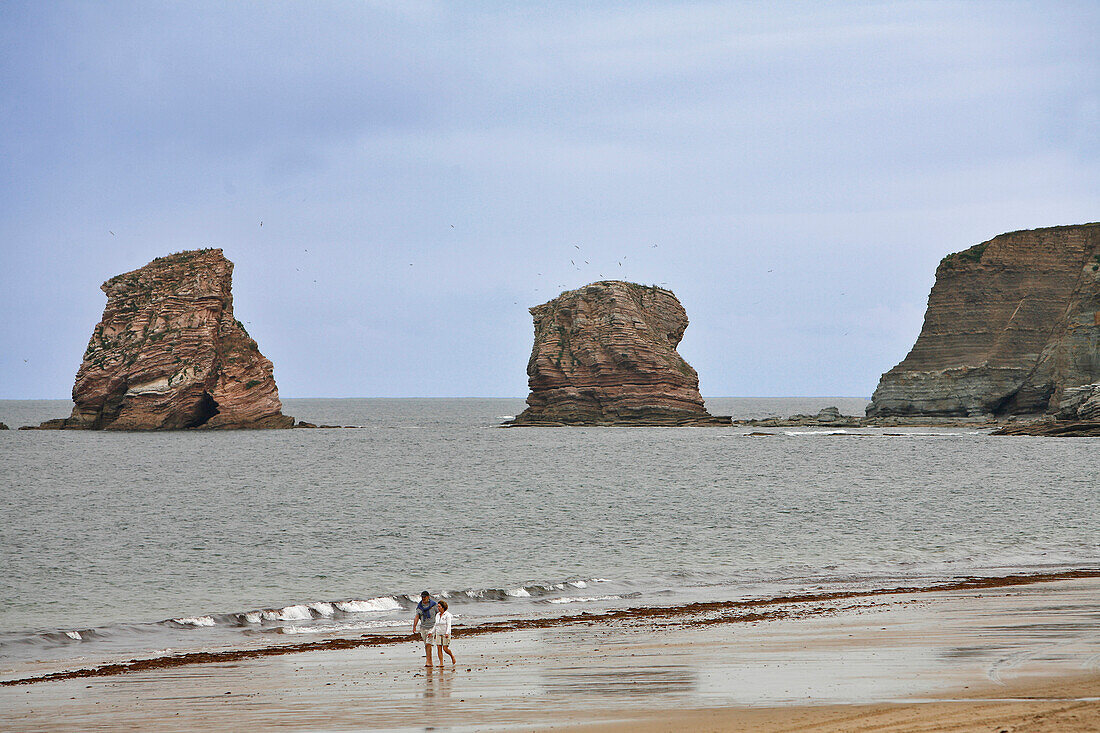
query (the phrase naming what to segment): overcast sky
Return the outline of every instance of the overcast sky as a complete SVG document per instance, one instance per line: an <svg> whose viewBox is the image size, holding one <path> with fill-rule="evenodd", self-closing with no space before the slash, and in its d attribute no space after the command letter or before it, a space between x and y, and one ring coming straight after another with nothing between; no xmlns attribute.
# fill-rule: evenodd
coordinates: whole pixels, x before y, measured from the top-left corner
<svg viewBox="0 0 1100 733"><path fill-rule="evenodd" d="M88 339L105 303L101 282L172 251L220 246L235 264L235 311L273 363L282 396L524 396L533 329L527 308L587 282L609 278L661 284L676 292L692 320L679 350L699 372L703 395L871 395L880 374L902 359L917 335L939 258L1010 230L1100 220L1100 2L975 3L421 2L276 3L16 2L0 3L0 286L6 309L0 325L0 398L67 398Z"/></svg>

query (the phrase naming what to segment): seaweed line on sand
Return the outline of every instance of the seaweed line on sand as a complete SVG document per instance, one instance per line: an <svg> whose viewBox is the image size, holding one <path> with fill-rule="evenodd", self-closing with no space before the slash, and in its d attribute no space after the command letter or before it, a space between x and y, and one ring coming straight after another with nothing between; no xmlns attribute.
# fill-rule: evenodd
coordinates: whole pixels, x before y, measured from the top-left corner
<svg viewBox="0 0 1100 733"><path fill-rule="evenodd" d="M546 618L517 619L485 623L466 628L455 628L454 635L459 637L620 620L644 619L653 620L682 618L686 626L701 626L722 623L747 623L787 617L791 613L781 610L735 613L731 611L795 604L822 602L874 596L989 589L1049 582L1100 577L1100 568L1033 574L1018 574L995 577L970 577L928 586L906 586L878 589L810 593L737 601L708 601L669 606L659 606L617 609L601 613L584 613ZM203 651L132 660L93 667L0 681L0 687L83 678L112 676L135 672L178 667L196 664L222 663L305 652L343 650L364 647L406 643L414 637L408 635L365 634L355 638L341 638L249 649L233 649L217 651Z"/></svg>

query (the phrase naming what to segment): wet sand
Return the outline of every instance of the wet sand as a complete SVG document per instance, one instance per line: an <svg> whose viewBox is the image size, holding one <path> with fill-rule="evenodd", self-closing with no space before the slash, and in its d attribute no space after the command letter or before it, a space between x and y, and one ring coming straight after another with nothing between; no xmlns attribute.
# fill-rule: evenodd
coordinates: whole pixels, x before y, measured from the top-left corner
<svg viewBox="0 0 1100 733"><path fill-rule="evenodd" d="M674 624L681 627L754 622L795 616L804 617L837 610L826 605L842 600L946 591L958 591L1012 587L1074 579L1100 578L1100 570L1089 569L1048 573L966 578L936 585L914 587L898 586L874 589L820 592L733 601L709 601L667 606L647 606L602 611L597 616L589 612L487 622L455 631L462 637L531 629L546 629L598 623L621 622L632 626L642 623ZM346 650L367 646L385 646L402 643L405 639L395 633L369 634L353 637L340 637L292 644L262 645L258 647L168 653L160 655L29 675L12 675L0 673L0 687L72 679L123 675L135 672L201 664L215 664L314 651Z"/></svg>
<svg viewBox="0 0 1100 733"><path fill-rule="evenodd" d="M715 623L722 609L701 607L687 613L575 618L573 622L455 636L453 648L460 663L454 668L424 670L422 644L406 641L131 670L125 673L0 687L0 729L33 731L120 730L457 730L514 729L655 730L1095 730L1100 709L1100 578L878 595L803 598L757 608L728 608L741 621Z"/></svg>
<svg viewBox="0 0 1100 733"><path fill-rule="evenodd" d="M588 722L573 726L551 726L545 730L568 730L583 733L661 733L677 731L752 731L760 733L792 733L796 731L812 731L816 733L968 733L973 731L1007 733L1068 733L1100 730L1100 702L1097 698L1100 676L1090 675L1012 684L983 694L946 700L870 705L833 705L761 708L720 708L659 713L639 711L631 718L602 723Z"/></svg>

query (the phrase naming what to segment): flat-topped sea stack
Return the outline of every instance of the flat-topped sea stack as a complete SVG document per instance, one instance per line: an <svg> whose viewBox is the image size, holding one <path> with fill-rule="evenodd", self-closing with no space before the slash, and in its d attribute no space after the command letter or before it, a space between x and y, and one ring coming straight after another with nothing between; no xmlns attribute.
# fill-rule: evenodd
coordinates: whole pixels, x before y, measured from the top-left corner
<svg viewBox="0 0 1100 733"><path fill-rule="evenodd" d="M867 412L868 416L971 416L1056 415L1062 419L1100 419L1100 223L1011 232L943 258L937 270L921 333L906 359L882 376Z"/></svg>
<svg viewBox="0 0 1100 733"><path fill-rule="evenodd" d="M108 299L101 321L95 328L77 374L72 394L75 405L71 417L42 423L42 429L166 430L193 428L289 428L294 418L283 415L270 361L262 355L242 324L234 318L231 288L233 264L217 249L202 249L160 257L140 269L111 278L101 286Z"/></svg>
<svg viewBox="0 0 1100 733"><path fill-rule="evenodd" d="M535 341L527 369L531 393L527 399L528 408L508 424L514 426L605 425L669 426L730 424L730 419L709 415L698 389L698 375L675 350L689 324L685 310L672 292L661 288L618 281L601 281L564 293L551 301L530 309L534 321Z"/></svg>

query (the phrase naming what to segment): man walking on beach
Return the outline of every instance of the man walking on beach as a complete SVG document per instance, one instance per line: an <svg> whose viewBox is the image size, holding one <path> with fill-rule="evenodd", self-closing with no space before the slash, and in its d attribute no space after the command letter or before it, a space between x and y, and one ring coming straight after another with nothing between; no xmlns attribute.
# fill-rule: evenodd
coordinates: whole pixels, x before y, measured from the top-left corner
<svg viewBox="0 0 1100 733"><path fill-rule="evenodd" d="M428 591L422 591L421 600L417 605L413 623L413 633L416 634L419 623L421 637L425 644L426 666L432 668L432 635L439 609L437 602L432 600Z"/></svg>

